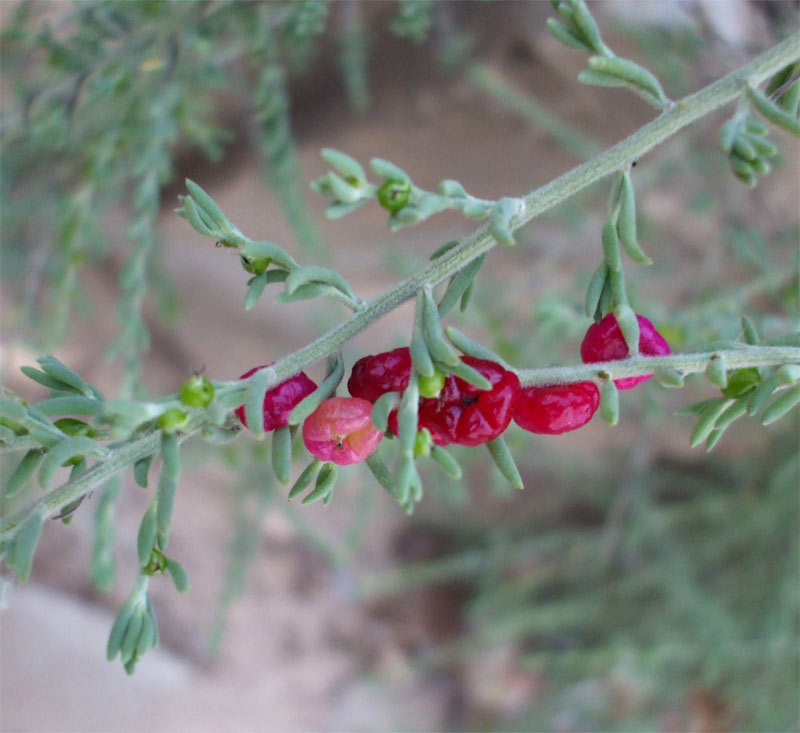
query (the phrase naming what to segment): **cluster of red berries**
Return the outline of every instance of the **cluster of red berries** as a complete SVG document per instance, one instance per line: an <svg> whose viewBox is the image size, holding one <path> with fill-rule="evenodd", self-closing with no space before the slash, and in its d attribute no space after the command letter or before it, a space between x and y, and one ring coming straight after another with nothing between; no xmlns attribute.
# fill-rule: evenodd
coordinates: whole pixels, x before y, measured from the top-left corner
<svg viewBox="0 0 800 733"><path fill-rule="evenodd" d="M524 429L534 433L555 435L574 430L588 423L598 408L600 400L598 387L592 382L544 386L522 387L516 374L493 361L465 356L461 360L482 375L492 384L490 389L482 390L453 375L420 378L420 398L418 412L418 429L427 429L433 443L440 446L452 444L474 446L494 440L506 430L512 419ZM388 392L402 393L408 387L412 366L409 348L402 348L361 358L354 364L347 386L351 397L333 397L326 400L303 422L303 440L310 453L320 460L346 465L363 461L375 451L384 434L371 421L373 403ZM287 425L290 412L301 400L316 389L316 384L302 371L268 391L264 400L264 429L268 431ZM588 329L581 345L581 358L586 363L625 359L629 351L614 315L609 314ZM669 354L669 346L650 321L637 314L640 330L640 354L653 356ZM653 375L645 375L615 380L618 389L629 389ZM388 431L397 434L397 414L395 409L388 417ZM244 407L235 412L245 425ZM241 377L246 378L262 367L256 367Z"/></svg>

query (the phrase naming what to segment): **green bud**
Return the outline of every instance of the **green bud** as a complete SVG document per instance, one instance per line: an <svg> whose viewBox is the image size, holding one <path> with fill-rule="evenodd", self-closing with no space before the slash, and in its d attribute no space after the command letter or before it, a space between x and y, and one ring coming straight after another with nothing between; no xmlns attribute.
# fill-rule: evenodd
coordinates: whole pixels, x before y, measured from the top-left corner
<svg viewBox="0 0 800 733"><path fill-rule="evenodd" d="M54 421L54 425L60 430L67 435L75 437L87 437L91 438L95 437L96 432L91 426L84 422L75 418L65 417Z"/></svg>
<svg viewBox="0 0 800 733"><path fill-rule="evenodd" d="M241 254L240 261L242 266L245 271L251 274L259 275L264 273L268 268L271 263L271 259L264 257L246 256Z"/></svg>
<svg viewBox="0 0 800 733"><path fill-rule="evenodd" d="M185 426L188 420L188 415L182 410L178 408L172 408L158 416L158 423L160 428L166 433L173 433Z"/></svg>
<svg viewBox="0 0 800 733"><path fill-rule="evenodd" d="M400 211L408 204L410 198L411 186L410 182L406 181L387 180L384 184L380 186L377 192L377 197L380 204L383 208L393 213Z"/></svg>
<svg viewBox="0 0 800 733"><path fill-rule="evenodd" d="M215 390L210 381L205 377L201 375L194 375L183 384L180 390L180 398L182 403L187 406L196 408L205 407L209 405L213 399Z"/></svg>
<svg viewBox="0 0 800 733"><path fill-rule="evenodd" d="M438 396L445 383L445 375L440 369L434 369L433 376L426 376L420 375L418 379L419 396L426 398L434 398Z"/></svg>
<svg viewBox="0 0 800 733"><path fill-rule="evenodd" d="M430 431L426 427L419 430L416 436L413 449L414 455L429 456L431 452L432 438Z"/></svg>
<svg viewBox="0 0 800 733"><path fill-rule="evenodd" d="M757 368L750 367L733 371L728 375L727 384L722 390L722 394L727 398L734 399L744 396L755 390L758 385L761 381L761 376Z"/></svg>

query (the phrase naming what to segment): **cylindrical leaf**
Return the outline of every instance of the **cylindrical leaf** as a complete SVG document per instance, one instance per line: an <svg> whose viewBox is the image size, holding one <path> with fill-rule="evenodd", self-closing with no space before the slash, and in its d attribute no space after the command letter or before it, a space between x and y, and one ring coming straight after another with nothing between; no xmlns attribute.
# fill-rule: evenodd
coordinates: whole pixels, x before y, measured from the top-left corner
<svg viewBox="0 0 800 733"><path fill-rule="evenodd" d="M523 489L524 487L521 477L511 453L503 437L499 437L486 443L487 448L496 465L502 474L514 488Z"/></svg>
<svg viewBox="0 0 800 733"><path fill-rule="evenodd" d="M615 272L619 272L621 268L621 263L618 234L614 222L610 219L605 222L602 232L602 243L605 263L610 271Z"/></svg>
<svg viewBox="0 0 800 733"><path fill-rule="evenodd" d="M705 440L714 429L718 419L727 408L732 404L731 400L720 398L706 406L700 414L699 419L692 432L690 438L690 446L694 447Z"/></svg>
<svg viewBox="0 0 800 733"><path fill-rule="evenodd" d="M449 372L480 390L492 390L492 383L482 374L476 369L461 361L455 365L446 367Z"/></svg>
<svg viewBox="0 0 800 733"><path fill-rule="evenodd" d="M43 523L42 517L38 512L34 512L26 519L17 532L13 539L14 551L14 570L18 580L22 584L26 583L30 573L36 548L40 537Z"/></svg>
<svg viewBox="0 0 800 733"><path fill-rule="evenodd" d="M593 318L598 308L603 290L606 285L608 270L607 264L603 261L593 274L588 285L585 300L585 312L588 318Z"/></svg>
<svg viewBox="0 0 800 733"><path fill-rule="evenodd" d="M440 446L434 445L431 448L431 457L447 475L455 479L460 479L462 476L462 471L460 466L456 460L447 450Z"/></svg>
<svg viewBox="0 0 800 733"><path fill-rule="evenodd" d="M794 116L774 103L759 90L754 87L747 85L747 93L749 98L764 117L791 134L800 138L800 121Z"/></svg>
<svg viewBox="0 0 800 733"><path fill-rule="evenodd" d="M344 365L340 354L337 354L335 358L332 362L332 368L329 374L316 390L307 396L292 409L288 419L289 425L297 425L301 423L325 400L332 396L335 392L344 375Z"/></svg>
<svg viewBox="0 0 800 733"><path fill-rule="evenodd" d="M174 559L169 559L167 563L167 570L171 576L176 589L181 593L187 593L190 587L188 575L182 565Z"/></svg>
<svg viewBox="0 0 800 733"><path fill-rule="evenodd" d="M657 380L662 386L669 388L679 388L684 386L684 377L682 373L675 369L662 367L654 370L654 373Z"/></svg>
<svg viewBox="0 0 800 733"><path fill-rule="evenodd" d="M319 459L314 458L303 471L298 478L288 494L288 498L291 499L304 491L320 470L322 463Z"/></svg>
<svg viewBox="0 0 800 733"><path fill-rule="evenodd" d="M301 503L305 505L312 503L320 499L323 499L332 492L338 473L338 467L329 461L323 464L316 478L315 488L307 495L303 499Z"/></svg>
<svg viewBox="0 0 800 733"><path fill-rule="evenodd" d="M47 489L55 475L56 471L69 459L81 455L103 456L106 452L104 448L90 438L84 437L68 437L52 446L42 461L38 476L41 487Z"/></svg>
<svg viewBox="0 0 800 733"><path fill-rule="evenodd" d="M386 432L388 425L388 417L391 411L396 407L398 399L398 394L394 392L387 392L379 397L374 403L372 411L372 423L382 432Z"/></svg>
<svg viewBox="0 0 800 733"><path fill-rule="evenodd" d="M340 274L330 269L317 266L310 265L297 268L290 273L285 282L285 289L288 294L293 294L301 286L312 283L319 283L332 286L350 298L355 300L356 296L349 284Z"/></svg>
<svg viewBox="0 0 800 733"><path fill-rule="evenodd" d="M289 426L283 426L274 430L272 434L272 449L271 454L273 470L278 480L284 485L288 485L291 474L292 450L292 441L291 430Z"/></svg>
<svg viewBox="0 0 800 733"><path fill-rule="evenodd" d="M634 356L639 354L640 335L640 331L638 319L631 307L626 303L621 303L616 306L614 310L614 314L626 344L628 347L630 355Z"/></svg>
<svg viewBox="0 0 800 733"><path fill-rule="evenodd" d="M371 471L380 485L393 495L394 483L391 473L388 467L376 452L371 454L365 461L368 467Z"/></svg>
<svg viewBox="0 0 800 733"><path fill-rule="evenodd" d="M778 380L777 376L773 374L759 384L752 392L748 400L747 410L748 414L752 416L759 412L774 391L778 385Z"/></svg>
<svg viewBox="0 0 800 733"><path fill-rule="evenodd" d="M412 453L417 432L418 421L419 392L417 374L412 370L408 386L404 392L398 410L398 435L404 454Z"/></svg>
<svg viewBox="0 0 800 733"><path fill-rule="evenodd" d="M139 596L138 592L134 592L126 600L120 608L111 629L107 645L107 658L109 662L116 656L119 651L126 631L129 623L138 605Z"/></svg>
<svg viewBox="0 0 800 733"><path fill-rule="evenodd" d="M370 166L376 174L388 180L411 183L411 179L404 171L394 164L388 161L378 158L373 158L370 162Z"/></svg>
<svg viewBox="0 0 800 733"><path fill-rule="evenodd" d="M612 426L617 424L619 419L619 396L617 387L612 380L608 379L603 381L600 388L600 403L599 410L601 415L606 422Z"/></svg>
<svg viewBox="0 0 800 733"><path fill-rule="evenodd" d="M665 95L658 80L651 72L630 60L618 57L594 56L589 59L589 65L592 70L617 77L650 95L661 103L666 99Z"/></svg>
<svg viewBox="0 0 800 733"><path fill-rule="evenodd" d="M705 372L708 379L712 384L722 389L726 387L728 382L726 366L724 354L715 354L708 360Z"/></svg>
<svg viewBox="0 0 800 733"><path fill-rule="evenodd" d="M444 339L441 333L441 326L437 306L433 299L432 292L430 286L424 286L423 291L424 306L423 315L423 331L430 355L434 362L438 362L449 367L459 363L459 359Z"/></svg>
<svg viewBox="0 0 800 733"><path fill-rule="evenodd" d="M264 436L263 410L263 404L270 380L269 370L265 369L261 369L247 379L244 404L245 410L245 416L249 430L257 437Z"/></svg>
<svg viewBox="0 0 800 733"><path fill-rule="evenodd" d="M320 155L325 162L346 178L352 178L356 179L360 182L365 183L366 179L365 171L358 161L343 152L329 148L325 148L320 151Z"/></svg>
<svg viewBox="0 0 800 733"><path fill-rule="evenodd" d="M170 529L175 497L180 473L180 465L178 441L174 434L163 433L161 443L162 463L156 495L157 501L157 543L162 550L166 549Z"/></svg>
<svg viewBox="0 0 800 733"><path fill-rule="evenodd" d="M470 262L467 266L460 270L451 277L445 292L438 305L438 310L440 318L445 316L460 300L467 289L475 279L488 254L483 254Z"/></svg>
<svg viewBox="0 0 800 733"><path fill-rule="evenodd" d="M142 567L146 566L150 561L158 532L157 513L157 501L154 499L149 506L141 521L137 537L137 553L139 562Z"/></svg>
<svg viewBox="0 0 800 733"><path fill-rule="evenodd" d="M261 296L267 283L266 271L251 278L248 283L244 303L245 310L250 310L254 307Z"/></svg>
<svg viewBox="0 0 800 733"><path fill-rule="evenodd" d="M790 410L800 402L800 384L787 390L766 408L762 416L762 425L768 425L782 417Z"/></svg>
<svg viewBox="0 0 800 733"><path fill-rule="evenodd" d="M742 326L743 338L748 345L754 345L758 344L759 340L758 334L754 324L747 316L742 316L741 322Z"/></svg>
<svg viewBox="0 0 800 733"><path fill-rule="evenodd" d="M269 259L275 264L285 269L290 271L297 267L297 263L293 259L287 252L277 245L273 243L265 241L258 241L248 240L241 249L241 253L247 258L256 259Z"/></svg>
<svg viewBox="0 0 800 733"><path fill-rule="evenodd" d="M454 327L448 326L445 330L447 337L456 348L467 356L492 361L499 364L505 368L510 369L509 364L487 347L471 339L463 333Z"/></svg>
<svg viewBox="0 0 800 733"><path fill-rule="evenodd" d="M10 498L16 495L25 485L35 472L44 454L43 450L39 448L35 448L28 451L23 457L16 467L14 471L8 479L3 490L3 498Z"/></svg>

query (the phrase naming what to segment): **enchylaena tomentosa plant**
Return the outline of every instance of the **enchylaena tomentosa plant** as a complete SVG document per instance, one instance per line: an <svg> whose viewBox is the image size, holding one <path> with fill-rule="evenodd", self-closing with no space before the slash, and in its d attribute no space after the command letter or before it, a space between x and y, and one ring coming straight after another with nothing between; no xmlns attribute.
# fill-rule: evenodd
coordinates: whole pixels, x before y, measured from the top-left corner
<svg viewBox="0 0 800 733"><path fill-rule="evenodd" d="M46 493L0 521L0 552L21 583L28 578L44 519L70 516L93 489L107 483L118 493L117 475L130 467L139 486L149 488L151 463L161 457L152 497L140 525L136 548L140 569L135 588L118 613L108 642L108 659L119 656L128 673L158 640L158 629L147 586L153 576L168 573L179 591L188 591L187 573L167 549L180 473L180 444L193 436L217 445L239 438L245 425L257 439L271 432L273 472L282 484L291 483L293 442L300 431L312 458L289 489L290 498L307 491L302 502L331 501L339 466L364 462L379 483L409 513L424 493L416 461L430 458L451 477L463 472L446 445L484 446L509 483L522 489L522 479L502 433L513 420L531 432L557 434L583 426L597 410L611 426L620 420L620 392L653 375L662 385L681 388L687 375L703 372L717 393L684 409L698 418L689 442L713 447L730 424L748 413L768 425L800 402L800 332L761 341L752 323L743 315L741 341L709 343L686 353L673 353L651 322L633 311L627 295L622 255L643 266L653 262L639 243L632 165L655 146L719 107L738 99L737 111L720 136L736 176L751 186L777 148L766 140L767 127L751 113L798 136L800 34L796 33L738 69L682 100L670 100L653 74L631 60L618 58L603 42L596 24L583 0L559 0L549 28L560 41L594 54L578 80L590 84L628 87L656 107L658 116L626 139L536 190L494 201L474 197L457 181L443 180L434 192L416 186L408 173L384 159L371 160L372 181L360 162L342 152L325 148L321 155L332 169L311 186L329 199L328 218L337 219L375 201L389 213L389 229L411 226L449 208L483 223L474 233L435 249L426 267L369 301L362 299L339 272L317 264L300 264L276 243L247 237L199 185L189 180L178 212L194 229L226 248L237 249L248 276L243 305L251 309L270 285L280 289L276 304L321 297L335 297L353 312L347 320L297 351L230 382L192 375L178 392L153 401L110 399L53 356L39 358L39 368L23 367L24 374L51 391L47 398L31 405L7 390L0 399L0 439L4 453L22 453L2 492L7 500L35 481ZM442 321L455 306L467 309L482 265L495 245L516 246L515 230L592 183L610 178L608 215L598 238L601 261L587 288L585 310L591 320L581 352L584 364L534 369L512 364ZM367 357L356 364L348 383L351 396L336 395L347 370L339 351L353 336L410 298L417 304L406 348ZM108 578L114 569L106 538L97 551L92 565L99 578ZM375 451L384 434L398 438L393 469ZM327 358L327 375L319 387L303 375L303 369ZM69 466L69 480L54 489L50 487L60 467Z"/></svg>

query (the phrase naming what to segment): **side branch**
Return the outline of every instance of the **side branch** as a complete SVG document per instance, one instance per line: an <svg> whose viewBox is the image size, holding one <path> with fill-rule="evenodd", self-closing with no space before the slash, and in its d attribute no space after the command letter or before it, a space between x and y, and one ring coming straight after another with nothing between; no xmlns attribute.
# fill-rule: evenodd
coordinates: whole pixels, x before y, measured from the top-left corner
<svg viewBox="0 0 800 733"><path fill-rule="evenodd" d="M622 169L685 127L736 98L748 83L757 84L800 56L800 31L783 41L750 62L697 92L677 102L655 119L613 147L526 195L524 212L511 220L510 229L515 230L597 181ZM483 226L457 246L423 269L372 300L361 310L332 330L293 354L279 360L273 365L274 379L272 386L337 351L340 347L383 315L414 296L426 284L437 285L492 248L496 243L487 226Z"/></svg>
<svg viewBox="0 0 800 733"><path fill-rule="evenodd" d="M800 347L743 346L743 348L712 352L681 354L653 357L643 355L618 361L598 362L574 366L552 367L517 371L517 373L523 386L544 386L597 380L602 371L615 379L650 374L655 370L662 368L673 369L685 375L704 372L710 359L717 354L724 353L726 368L732 369L793 364L800 364Z"/></svg>

